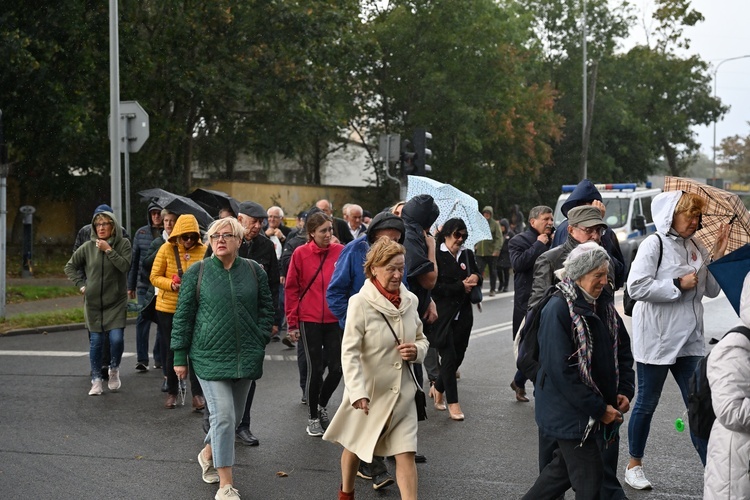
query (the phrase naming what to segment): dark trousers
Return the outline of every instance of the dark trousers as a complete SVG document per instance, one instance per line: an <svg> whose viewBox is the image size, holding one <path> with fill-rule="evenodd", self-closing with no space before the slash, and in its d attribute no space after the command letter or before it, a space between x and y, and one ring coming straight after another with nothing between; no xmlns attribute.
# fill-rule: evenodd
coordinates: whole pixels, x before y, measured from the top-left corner
<svg viewBox="0 0 750 500"><path fill-rule="evenodd" d="M619 500L627 498L620 482L617 477L619 453L619 434L616 434L614 441L605 446L601 432L595 435L596 442L600 449L602 464L602 480L600 496L604 500ZM540 431L538 432L539 446L539 469L541 473L547 465L551 463L554 458L554 454L558 447L558 440L545 435Z"/></svg>
<svg viewBox="0 0 750 500"><path fill-rule="evenodd" d="M601 498L601 489L603 477L603 466L600 448L595 439L589 438L580 447L580 441L572 440L557 440L558 447L554 452L552 460L541 472L533 486L522 498L530 500L559 498L570 487L574 488L576 500L597 500Z"/></svg>
<svg viewBox="0 0 750 500"><path fill-rule="evenodd" d="M498 289L505 289L509 286L510 268L508 267L503 267L497 266L497 272L499 281L498 285Z"/></svg>
<svg viewBox="0 0 750 500"><path fill-rule="evenodd" d="M480 272L483 276L485 267L489 267L490 290L493 291L497 290L496 286L497 282L497 271L496 269L497 257L491 255L487 256L474 255Z"/></svg>
<svg viewBox="0 0 750 500"><path fill-rule="evenodd" d="M167 392L171 395L177 395L179 382L176 374L174 370L174 352L170 349L171 341L171 334L174 314L157 311L157 318L162 331L161 340L161 346L162 362L163 366L166 370L168 388ZM195 374L189 361L189 375L191 386L191 392L193 396L202 396L203 392L200 384Z"/></svg>
<svg viewBox="0 0 750 500"><path fill-rule="evenodd" d="M342 331L337 323L320 323L302 322L300 326L301 338L304 344L308 371L306 389L309 412L309 419L318 419L318 405L325 407L334 391L338 386L342 377L341 356ZM328 367L328 374L324 379L325 363L323 353L324 348L327 357Z"/></svg>
<svg viewBox="0 0 750 500"><path fill-rule="evenodd" d="M440 359L440 375L435 384L435 389L442 393L445 392L447 404L458 403L456 372L460 366L464 358L468 345L472 324L473 323L460 319L451 322L451 341L448 346L439 349Z"/></svg>

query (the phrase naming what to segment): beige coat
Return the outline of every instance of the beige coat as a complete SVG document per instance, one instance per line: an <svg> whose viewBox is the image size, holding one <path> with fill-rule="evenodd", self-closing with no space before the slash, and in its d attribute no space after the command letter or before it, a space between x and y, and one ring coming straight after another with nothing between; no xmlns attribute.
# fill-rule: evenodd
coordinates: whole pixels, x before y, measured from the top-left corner
<svg viewBox="0 0 750 500"><path fill-rule="evenodd" d="M400 288L401 303L398 311L368 279L358 294L351 297L347 311L347 316L342 345L342 365L345 387L341 404L322 439L340 444L366 462L372 462L373 455L388 456L406 452L415 452L417 448L417 418L414 398L416 387L396 347L396 342L381 313L385 315L401 342L415 343L418 351L417 362L422 362L430 344L423 334L423 326L417 312L417 297L402 284ZM369 399L369 415L352 407L352 403L362 398Z"/></svg>

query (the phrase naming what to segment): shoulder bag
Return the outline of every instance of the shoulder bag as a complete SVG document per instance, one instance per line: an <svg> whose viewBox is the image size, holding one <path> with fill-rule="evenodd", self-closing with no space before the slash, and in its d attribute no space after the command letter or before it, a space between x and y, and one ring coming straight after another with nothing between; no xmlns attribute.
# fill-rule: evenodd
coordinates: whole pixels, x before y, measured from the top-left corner
<svg viewBox="0 0 750 500"><path fill-rule="evenodd" d="M418 382L411 366L411 362L407 361L404 361L416 387L415 400L415 404L417 411L417 420L422 421L427 419L426 406L426 396ZM395 338L397 345L401 344L394 330L385 316L381 311L381 315Z"/></svg>

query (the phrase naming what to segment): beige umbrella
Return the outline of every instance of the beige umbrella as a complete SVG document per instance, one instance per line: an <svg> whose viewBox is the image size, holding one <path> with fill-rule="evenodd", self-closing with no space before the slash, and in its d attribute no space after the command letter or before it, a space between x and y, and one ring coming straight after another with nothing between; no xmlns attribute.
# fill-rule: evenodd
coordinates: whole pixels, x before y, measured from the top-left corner
<svg viewBox="0 0 750 500"><path fill-rule="evenodd" d="M721 224L727 223L731 224L728 247L726 253L732 252L750 242L750 215L738 195L729 192L691 179L666 176L663 191L672 191L679 190L697 195L704 199L708 203L702 218L702 228L696 232L696 237L711 251L718 235Z"/></svg>

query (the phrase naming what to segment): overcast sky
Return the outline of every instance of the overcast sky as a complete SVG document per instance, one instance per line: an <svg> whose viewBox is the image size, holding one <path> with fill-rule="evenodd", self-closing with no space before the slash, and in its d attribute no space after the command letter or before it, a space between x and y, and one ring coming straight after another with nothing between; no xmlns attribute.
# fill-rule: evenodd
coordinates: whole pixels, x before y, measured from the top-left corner
<svg viewBox="0 0 750 500"><path fill-rule="evenodd" d="M719 67L716 91L717 97L731 108L723 120L718 122L716 128L716 145L720 144L722 138L734 135L746 137L750 134L750 94L750 0L692 0L692 7L703 14L705 20L694 27L685 30L684 35L692 41L689 52L700 55L702 59L711 65L711 72L715 71L717 65L724 59L747 55L747 58L726 62ZM653 23L650 16L654 6L653 0L631 0L632 5L638 8L642 15L641 25L633 29L630 43L645 41L643 23ZM713 133L713 125L696 128L702 153L712 158Z"/></svg>

